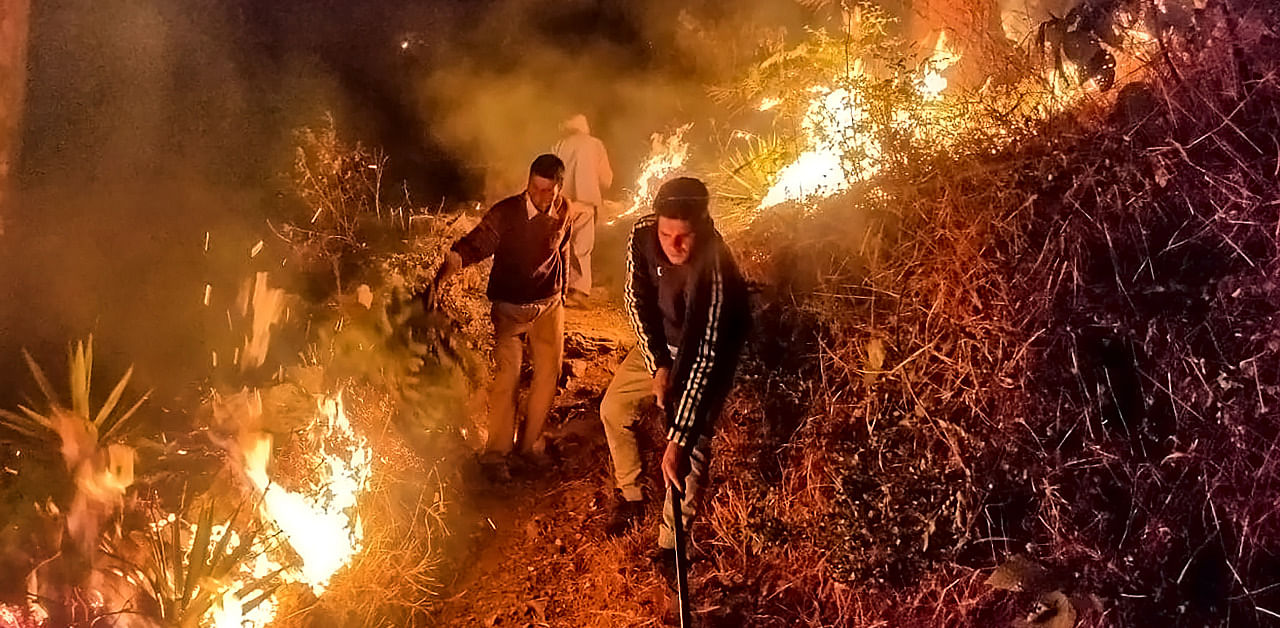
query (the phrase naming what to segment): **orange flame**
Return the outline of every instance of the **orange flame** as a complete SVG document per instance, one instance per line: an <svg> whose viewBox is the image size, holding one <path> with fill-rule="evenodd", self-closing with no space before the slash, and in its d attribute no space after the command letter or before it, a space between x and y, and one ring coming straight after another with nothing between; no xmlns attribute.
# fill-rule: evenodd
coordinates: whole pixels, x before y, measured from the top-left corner
<svg viewBox="0 0 1280 628"><path fill-rule="evenodd" d="M323 594L334 574L349 563L363 547L363 531L357 510L358 500L366 488L370 474L371 451L366 440L355 432L346 414L341 393L317 399L317 416L306 432L319 435L313 458L306 467L317 471L312 490L289 490L271 479L268 471L272 450L272 435L259 429L262 410L261 398L257 391L244 391L214 405L215 418L240 424L236 447L247 479L262 496L259 515L264 525L280 534L267 536L286 543L296 557L286 559L280 547L267 547L257 554L252 565L242 566L236 581L223 586L217 602L206 617L209 624L219 628L262 627L273 621L277 607L274 599L267 599L246 613L236 593L247 584L277 572L281 582L306 584L316 596ZM239 545L234 530L228 548ZM215 527L215 536L220 536L226 527Z"/></svg>
<svg viewBox="0 0 1280 628"><path fill-rule="evenodd" d="M654 133L651 137L651 148L649 157L645 161L637 181L635 193L630 207L609 222L610 225L620 218L636 214L648 207L659 185L666 177L682 168L688 157L689 146L683 139L684 134L691 128L692 122L682 126L665 138L661 133Z"/></svg>
<svg viewBox="0 0 1280 628"><path fill-rule="evenodd" d="M357 498L367 485L371 452L365 440L354 433L344 411L341 394L320 401L320 416L315 424L325 431L318 459L320 472L323 478L321 491L310 495L289 491L270 481L266 471L271 449L270 434L259 433L244 451L245 470L250 480L263 494L263 515L281 530L291 546L301 558L300 577L318 595L324 591L333 575L359 552L362 546L363 530L356 512ZM346 444L330 444L339 440Z"/></svg>
<svg viewBox="0 0 1280 628"><path fill-rule="evenodd" d="M879 171L882 148L876 138L864 128L868 116L858 94L848 89L818 85L810 88L811 100L800 127L809 148L778 172L774 182L761 201L760 210L791 201L807 201L831 196L847 189L854 182L868 179ZM926 103L940 101L948 83L941 73L957 62L961 56L948 46L945 32L939 32L933 53L922 65L921 74L916 81L916 91ZM853 74L860 74L863 67L860 58L854 65ZM911 124L909 118L905 114L898 116L897 122Z"/></svg>

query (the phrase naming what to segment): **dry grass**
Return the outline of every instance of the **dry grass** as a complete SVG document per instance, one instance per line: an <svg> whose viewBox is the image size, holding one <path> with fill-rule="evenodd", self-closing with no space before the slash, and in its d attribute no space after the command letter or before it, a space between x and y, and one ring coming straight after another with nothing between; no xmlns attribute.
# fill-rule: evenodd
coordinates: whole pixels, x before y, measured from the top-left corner
<svg viewBox="0 0 1280 628"><path fill-rule="evenodd" d="M377 453L369 486L361 501L360 520L364 533L363 550L338 575L327 592L315 605L290 609L274 625L312 625L391 626L421 625L443 589L445 548L450 536L450 508L457 481L456 474L442 473L438 460L425 459L392 424L396 406L392 398L377 389L367 387L349 391L356 413L353 419Z"/></svg>
<svg viewBox="0 0 1280 628"><path fill-rule="evenodd" d="M1276 42L1255 25L1275 25L1274 16L1247 12L1234 24L1218 12L1198 43L1168 57L1179 66L1122 91L1115 106L1052 122L998 156L954 156L879 180L880 194L854 192L813 214L762 222L738 244L756 274L777 288L764 297L744 391L726 421L717 468L723 480L705 526L716 545L717 577L703 581L701 594L718 608L706 616L725 625L990 625L1024 617L1037 590L1013 595L984 586L989 570L1018 553L1046 564L1052 578L1041 587L1070 595L1083 625L1253 625L1275 620L1280 609L1274 582L1280 473L1274 454L1280 429L1280 372L1276 371L1277 221L1280 88L1275 75Z"/></svg>

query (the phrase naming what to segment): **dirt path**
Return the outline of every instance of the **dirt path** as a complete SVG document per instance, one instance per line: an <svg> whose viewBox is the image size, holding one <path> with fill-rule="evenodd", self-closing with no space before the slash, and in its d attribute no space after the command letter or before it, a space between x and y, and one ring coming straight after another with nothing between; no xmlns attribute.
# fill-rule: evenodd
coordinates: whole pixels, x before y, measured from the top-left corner
<svg viewBox="0 0 1280 628"><path fill-rule="evenodd" d="M455 563L456 571L435 618L441 626L659 626L666 601L665 588L645 556L656 540L657 508L652 506L645 522L629 535L614 540L601 533L613 496L607 447L598 416L598 403L615 367L635 340L623 313L616 305L595 301L589 310L566 310L566 368L573 373L559 397L550 422L554 464L547 468L516 469L510 483L477 482L465 506L472 529L453 531L467 538L468 548Z"/></svg>

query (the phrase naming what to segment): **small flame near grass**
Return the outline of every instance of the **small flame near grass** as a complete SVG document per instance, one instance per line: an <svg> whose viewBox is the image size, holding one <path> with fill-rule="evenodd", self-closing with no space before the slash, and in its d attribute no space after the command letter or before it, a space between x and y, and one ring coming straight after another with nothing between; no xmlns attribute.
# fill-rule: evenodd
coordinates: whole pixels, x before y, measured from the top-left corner
<svg viewBox="0 0 1280 628"><path fill-rule="evenodd" d="M916 89L927 102L940 101L942 91L948 87L948 80L943 76L944 72L960 60L960 54L948 45L946 31L940 31L932 54L924 63L923 74Z"/></svg>
<svg viewBox="0 0 1280 628"><path fill-rule="evenodd" d="M759 207L765 209L790 201L802 201L828 197L848 189L854 182L868 179L879 171L882 149L877 138L868 129L868 113L861 93L857 90L816 85L808 90L812 94L801 128L805 143L810 147L779 171L773 185L765 194ZM916 91L925 103L938 103L949 83L942 73L961 59L959 53L949 48L945 31L938 34L933 53L922 64L921 73L915 84ZM933 124L933 120L913 121L900 114L896 123L914 126ZM854 79L861 75L862 63L854 65Z"/></svg>
<svg viewBox="0 0 1280 628"><path fill-rule="evenodd" d="M651 148L649 156L645 161L636 182L636 188L631 205L608 223L614 224L618 219L638 214L649 207L658 187L667 177L683 168L688 158L689 146L683 139L686 132L693 126L691 122L680 127L668 135L654 133L651 137Z"/></svg>
<svg viewBox="0 0 1280 628"><path fill-rule="evenodd" d="M258 518L263 532L253 542L254 551L238 567L234 575L221 583L216 601L200 623L219 628L263 627L274 621L279 605L275 593L282 584L299 584L308 587L315 596L323 595L336 572L349 565L363 547L364 534L358 511L358 501L369 485L371 450L366 439L355 432L345 412L342 393L317 399L317 417L302 433L310 440L305 468L313 470L306 489L290 490L267 474L272 452L272 437L264 431L247 431L240 436L243 470L258 495L252 501L258 505ZM261 406L257 393L245 392L241 408L249 425L255 425ZM230 535L224 546L228 552L240 545L239 532L223 524L214 525L212 539ZM183 551L189 554L195 551L196 525L191 523L191 530L183 535ZM174 514L155 524L157 529L182 524Z"/></svg>
<svg viewBox="0 0 1280 628"><path fill-rule="evenodd" d="M310 586L315 595L322 595L334 573L350 562L362 547L363 531L356 508L358 496L367 488L370 471L371 451L365 439L355 434L345 413L341 394L320 400L320 415L311 430L319 430L321 447L317 453L316 468L321 478L317 490L309 494L290 491L271 481L266 471L271 451L271 435L258 433L244 453L245 471L250 480L263 496L263 517L278 527L301 560L299 579Z"/></svg>
<svg viewBox="0 0 1280 628"><path fill-rule="evenodd" d="M846 141L850 139L865 156L856 167L860 174L859 179L873 175L876 169L875 161L879 154L879 148L872 138L857 131L857 127L865 120L866 114L855 96L847 88L833 89L822 86L815 86L808 91L813 94L806 114L801 124L802 132L811 147L779 171L775 182L761 201L760 208L764 209L791 200L830 196L848 188L852 178L846 171Z"/></svg>
<svg viewBox="0 0 1280 628"><path fill-rule="evenodd" d="M283 484L269 474L273 441L271 433L261 430L263 410L262 396L257 390L245 390L215 404L215 412L239 425L237 441L230 449L238 450L243 472L259 497L259 517L271 538L279 539L281 547L265 548L261 555L272 554L269 560L259 556L245 580L228 587L213 612L216 625L266 625L275 613L258 609L275 607L272 599L261 599L243 600L234 592L245 589L244 585L270 575L283 583L299 583L307 586L316 597L324 593L335 573L349 564L362 549L364 535L357 508L359 499L369 486L372 452L367 440L355 432L346 413L342 393L316 396L316 418L296 436L305 440L300 450L306 459L299 468L308 469L306 478L291 478ZM245 338L241 368L261 366L266 356L272 329L284 312L284 291L269 286L267 273L258 273L252 282L246 284L239 297L241 312L251 320L251 335Z"/></svg>

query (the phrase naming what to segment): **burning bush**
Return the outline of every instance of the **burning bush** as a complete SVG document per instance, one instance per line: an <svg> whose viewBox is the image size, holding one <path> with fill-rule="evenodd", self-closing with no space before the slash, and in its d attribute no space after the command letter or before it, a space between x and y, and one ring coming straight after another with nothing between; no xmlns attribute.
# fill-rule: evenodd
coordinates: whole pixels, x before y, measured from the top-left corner
<svg viewBox="0 0 1280 628"><path fill-rule="evenodd" d="M184 399L164 421L132 422L141 402L124 404L129 374L91 407L92 345L79 344L70 357L71 402L62 402L38 365L30 365L50 408L23 407L3 414L3 427L20 439L4 460L19 468L4 476L5 508L16 508L3 535L4 562L18 575L4 580L6 601L27 598L31 605L0 606L0 613L32 624L113 621L136 625L283 625L309 617L336 617L361 626L375 617L410 617L436 593L455 464L469 430L469 384L485 375L474 356L485 318L476 313L480 296L455 299L444 312L425 312L418 296L430 265L465 226L464 215L415 217L421 254L408 242L410 210L383 206L379 182L364 149L345 147L330 130L306 135L298 166L300 202L314 205L309 229L285 221L286 263L321 260L333 271L334 289L298 297L264 271L232 289L208 284L203 301L224 329L209 339L211 369L198 400ZM347 395L361 400L354 421L346 413ZM463 287L480 285L479 270L465 272ZM128 447L118 441L125 427L134 427ZM51 473L60 453L68 473ZM342 280L355 277L368 282L343 288ZM368 595L370 585L397 596ZM339 272L358 260L360 274ZM267 248L259 242L250 259Z"/></svg>
<svg viewBox="0 0 1280 628"><path fill-rule="evenodd" d="M6 582L7 587L23 586L29 596L58 596L81 584L82 571L52 562L65 555L64 563L78 565L93 564L102 526L117 515L123 504L125 492L134 482L135 450L122 439L145 396L128 407L119 406L133 371L127 371L100 405L93 407L90 397L93 368L92 339L74 345L68 359L69 403L59 395L41 367L26 354L33 377L45 399L43 410L21 405L18 413L0 410L0 425L9 441L26 454L19 469L5 469L13 474L4 485L9 512L4 557L14 578ZM37 616L49 616L32 600L32 608ZM67 614L55 613L55 621L66 621ZM14 493L30 495L32 499L14 499ZM17 593L11 590L3 592L7 597Z"/></svg>

